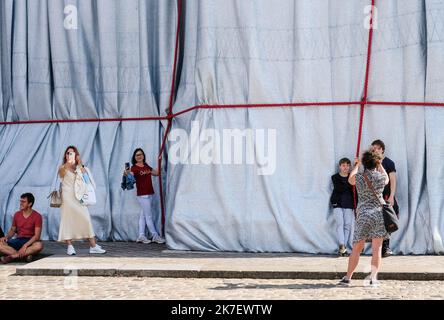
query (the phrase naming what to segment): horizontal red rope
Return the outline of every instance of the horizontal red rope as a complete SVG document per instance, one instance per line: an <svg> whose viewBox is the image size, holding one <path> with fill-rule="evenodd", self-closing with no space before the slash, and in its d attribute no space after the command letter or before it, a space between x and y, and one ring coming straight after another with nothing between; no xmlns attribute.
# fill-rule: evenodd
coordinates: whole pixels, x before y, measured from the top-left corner
<svg viewBox="0 0 444 320"><path fill-rule="evenodd" d="M400 102L380 101L367 101L368 106L369 105L378 105L397 106L431 106L443 107L444 103L436 102Z"/></svg>
<svg viewBox="0 0 444 320"><path fill-rule="evenodd" d="M360 101L349 101L345 102L312 102L290 103L268 104L237 104L215 105L201 105L197 107L209 109L210 108L258 108L262 107L266 108L271 107L287 107L310 106L324 106L343 105L347 105L360 104Z"/></svg>
<svg viewBox="0 0 444 320"><path fill-rule="evenodd" d="M293 107L316 106L336 106L355 105L359 105L362 103L358 101L351 101L349 102L312 102L290 103L268 104L237 104L215 105L198 105L181 111L172 115L173 118L188 112L198 109L209 109L242 108L267 108L280 107L278 108L287 107Z"/></svg>
<svg viewBox="0 0 444 320"><path fill-rule="evenodd" d="M352 101L348 102L312 102L290 103L268 104L242 104L212 105L197 105L179 112L165 116L136 117L124 118L101 118L79 119L40 120L10 121L12 122L0 122L0 125L29 124L59 123L92 122L107 122L130 121L162 120L172 119L190 111L198 109L217 109L240 108L254 108L293 107L316 106L336 106L359 105L363 103L359 101ZM423 102L379 101L367 101L366 104L367 105L407 106L444 107L444 103L438 102Z"/></svg>

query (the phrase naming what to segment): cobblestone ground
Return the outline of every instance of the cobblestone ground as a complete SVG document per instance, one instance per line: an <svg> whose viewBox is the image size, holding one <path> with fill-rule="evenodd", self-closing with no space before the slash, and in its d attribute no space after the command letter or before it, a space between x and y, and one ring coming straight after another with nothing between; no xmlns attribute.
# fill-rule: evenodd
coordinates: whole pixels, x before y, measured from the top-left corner
<svg viewBox="0 0 444 320"><path fill-rule="evenodd" d="M14 276L16 265L0 266L0 300L7 299L148 299L158 299L162 300L173 299L216 299L220 300L233 299L309 299L393 299L444 299L444 281L383 281L379 288L368 287L360 280L356 280L351 287L336 287L337 280L280 280L240 279L200 279L154 278L104 277L52 277L40 276L36 277L20 276Z"/></svg>

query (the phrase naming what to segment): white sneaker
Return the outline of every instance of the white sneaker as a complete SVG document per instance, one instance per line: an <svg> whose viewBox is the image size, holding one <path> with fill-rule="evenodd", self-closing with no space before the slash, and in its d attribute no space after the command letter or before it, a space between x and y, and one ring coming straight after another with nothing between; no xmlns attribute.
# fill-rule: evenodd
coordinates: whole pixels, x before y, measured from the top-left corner
<svg viewBox="0 0 444 320"><path fill-rule="evenodd" d="M376 287L380 287L380 285L381 285L379 281L375 279L376 280L370 280L370 286L376 288Z"/></svg>
<svg viewBox="0 0 444 320"><path fill-rule="evenodd" d="M151 243L151 240L147 239L146 236L142 235L141 235L137 238L136 243L142 243L147 244Z"/></svg>
<svg viewBox="0 0 444 320"><path fill-rule="evenodd" d="M76 255L76 252L74 247L72 246L74 245L68 245L67 252L68 255Z"/></svg>
<svg viewBox="0 0 444 320"><path fill-rule="evenodd" d="M102 254L106 253L106 250L102 249L99 245L95 244L97 245L94 247L90 247L89 253L92 254Z"/></svg>
<svg viewBox="0 0 444 320"><path fill-rule="evenodd" d="M156 236L153 236L152 241L153 242L160 244L163 244L167 241L164 238L158 235L154 235Z"/></svg>

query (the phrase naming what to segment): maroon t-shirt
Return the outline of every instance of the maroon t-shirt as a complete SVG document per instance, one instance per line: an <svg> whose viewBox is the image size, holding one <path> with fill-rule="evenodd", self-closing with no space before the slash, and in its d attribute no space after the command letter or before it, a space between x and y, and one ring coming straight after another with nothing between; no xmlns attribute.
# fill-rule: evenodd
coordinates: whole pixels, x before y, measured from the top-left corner
<svg viewBox="0 0 444 320"><path fill-rule="evenodd" d="M150 173L152 169L151 167L145 164L142 168L136 165L131 166L131 172L133 173L136 180L137 194L137 196L147 195L151 195L154 194L154 191L151 178L151 173Z"/></svg>
<svg viewBox="0 0 444 320"><path fill-rule="evenodd" d="M17 238L32 238L35 234L35 227L42 227L42 217L37 211L33 210L31 214L28 218L25 218L22 211L17 211L14 215L12 227L16 227Z"/></svg>

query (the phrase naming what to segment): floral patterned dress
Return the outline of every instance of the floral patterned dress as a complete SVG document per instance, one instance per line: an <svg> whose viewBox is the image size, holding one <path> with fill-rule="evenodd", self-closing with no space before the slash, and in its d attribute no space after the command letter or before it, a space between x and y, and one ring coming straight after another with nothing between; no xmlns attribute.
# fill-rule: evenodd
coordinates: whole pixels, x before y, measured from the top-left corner
<svg viewBox="0 0 444 320"><path fill-rule="evenodd" d="M385 230L381 204L382 194L385 184L385 177L379 172L375 170L365 170L365 172L356 174L356 187L358 195L357 217L355 227L353 238L353 243L363 240L370 243L372 239L379 238L387 239L389 237L389 233ZM365 173L373 186L374 190L381 200L378 201L373 192L369 187L364 178L364 174Z"/></svg>

